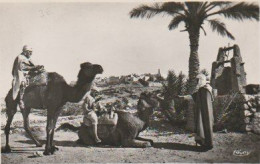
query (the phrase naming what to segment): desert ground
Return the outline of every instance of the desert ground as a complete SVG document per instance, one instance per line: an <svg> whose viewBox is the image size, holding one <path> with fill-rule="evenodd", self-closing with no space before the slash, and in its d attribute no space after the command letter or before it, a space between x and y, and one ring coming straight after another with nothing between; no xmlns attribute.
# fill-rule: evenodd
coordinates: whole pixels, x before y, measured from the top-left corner
<svg viewBox="0 0 260 164"><path fill-rule="evenodd" d="M22 114L18 111L14 118L11 128L10 141L10 145L12 149L12 153L1 153L1 161L3 164L18 163L158 163L181 162L237 162L241 163L248 162L260 163L260 136L252 133L241 133L224 131L214 132L214 148L205 152L195 145L193 132L185 131L184 126L171 125L164 117L160 111L156 111L151 118L152 122L150 127L141 133L142 137L154 140L154 146L147 148L129 148L106 146L89 146L81 145L77 143L78 136L76 132L60 130L55 133L54 140L59 149L54 155L46 156L38 156L34 153L44 151L44 147L36 147L32 141L28 137L23 128ZM113 101L119 97L128 97L131 103L135 103L137 98L133 94L122 88L126 88L136 93L140 93L144 90L153 90L157 87L145 87L138 86L130 88L126 86L119 85L109 89L115 91L103 95L103 101ZM29 117L32 130L43 144L46 138L45 132L46 120L46 112L34 109ZM57 123L57 128L63 123L68 122L79 127L83 117L80 111L75 114L62 114ZM6 116L3 109L1 112L1 146L5 147L5 140L4 127L6 123ZM72 104L68 104L63 108L68 108Z"/></svg>

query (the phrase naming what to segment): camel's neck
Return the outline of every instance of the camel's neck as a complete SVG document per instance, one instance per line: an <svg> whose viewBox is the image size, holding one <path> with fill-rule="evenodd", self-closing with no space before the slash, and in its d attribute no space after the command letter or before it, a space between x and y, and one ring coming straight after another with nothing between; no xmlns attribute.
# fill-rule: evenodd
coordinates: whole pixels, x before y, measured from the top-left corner
<svg viewBox="0 0 260 164"><path fill-rule="evenodd" d="M147 108L146 110L141 112L139 110L138 113L137 112L139 119L141 119L144 123L145 126L148 126L150 121L150 116L153 114L149 111L152 110Z"/></svg>
<svg viewBox="0 0 260 164"><path fill-rule="evenodd" d="M67 101L71 102L75 102L75 103L80 101L84 96L86 93L86 92L90 91L93 81L95 77L91 77L89 78L84 80L80 79L79 78L75 86L68 86L69 89L68 90L66 94Z"/></svg>

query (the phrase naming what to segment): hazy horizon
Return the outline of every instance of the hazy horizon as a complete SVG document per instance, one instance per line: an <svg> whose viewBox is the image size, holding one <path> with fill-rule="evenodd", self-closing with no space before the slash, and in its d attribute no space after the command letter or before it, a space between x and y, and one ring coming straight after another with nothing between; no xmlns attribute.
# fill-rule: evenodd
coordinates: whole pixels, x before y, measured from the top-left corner
<svg viewBox="0 0 260 164"><path fill-rule="evenodd" d="M0 97L4 96L11 87L11 82L12 78L11 71L14 59L21 51L24 44L30 45L33 49L33 53L32 60L37 64L44 65L47 71L53 72L57 72L63 76L68 83L75 81L78 73L80 64L87 61L99 64L104 67L104 72L103 77L125 75L133 73L141 74L146 73L157 73L159 68L162 74L167 74L168 70L173 69L177 74L181 71L188 76L189 41L187 32L179 32L185 28L182 26L169 32L168 27L171 17L158 15L150 19L130 19L129 13L133 8L145 3L89 3L85 3L0 3L0 18L2 25L0 29L1 44L0 48L1 68L0 91ZM228 29L236 37L235 41L220 36L216 33L212 33L205 22L206 37L201 30L199 47L200 69L206 68L210 74L212 62L216 60L219 47L236 44L239 45L247 74L247 82L260 84L260 71L259 66L260 62L259 35L259 22L253 21L247 21L241 22L224 19L224 17L218 17L226 23Z"/></svg>

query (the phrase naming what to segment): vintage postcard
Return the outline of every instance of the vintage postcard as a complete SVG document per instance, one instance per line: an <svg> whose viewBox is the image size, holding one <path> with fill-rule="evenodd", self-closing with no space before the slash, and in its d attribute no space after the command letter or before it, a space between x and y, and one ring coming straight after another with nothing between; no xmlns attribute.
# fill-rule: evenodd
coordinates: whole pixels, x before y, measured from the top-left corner
<svg viewBox="0 0 260 164"><path fill-rule="evenodd" d="M36 2L27 0L21 1L0 1L0 36L1 40L0 55L1 153L1 164L18 163L192 163L260 163L260 60L259 1L144 1L132 0L124 1L108 0L88 1L56 0L52 1L42 0Z"/></svg>

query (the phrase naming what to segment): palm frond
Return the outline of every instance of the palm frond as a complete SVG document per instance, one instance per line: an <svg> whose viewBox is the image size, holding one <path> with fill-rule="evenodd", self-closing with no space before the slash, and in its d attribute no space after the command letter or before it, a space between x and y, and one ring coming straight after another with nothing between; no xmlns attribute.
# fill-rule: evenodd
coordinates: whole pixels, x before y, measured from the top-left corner
<svg viewBox="0 0 260 164"><path fill-rule="evenodd" d="M184 10L184 5L182 3L176 2L167 2L162 4L156 3L155 4L150 6L146 5L143 5L139 7L135 8L131 11L130 12L130 16L131 18L136 17L140 17L142 18L147 17L145 18L150 18L158 14L162 13L166 13L170 15L176 15L174 14L182 15L184 15L178 12Z"/></svg>
<svg viewBox="0 0 260 164"><path fill-rule="evenodd" d="M215 8L216 7L220 7L221 8L226 7L230 4L232 4L232 2L222 1L219 1L215 2L210 2L207 6L205 10L205 14L206 13L211 10Z"/></svg>
<svg viewBox="0 0 260 164"><path fill-rule="evenodd" d="M178 26L183 20L184 22L186 17L182 15L179 15L173 18L168 26L169 30L172 30L178 27Z"/></svg>
<svg viewBox="0 0 260 164"><path fill-rule="evenodd" d="M216 6L221 6L219 7L224 6L225 6L232 3L233 2L223 1L217 1L215 2L210 2L210 4Z"/></svg>
<svg viewBox="0 0 260 164"><path fill-rule="evenodd" d="M139 17L143 18L145 17L150 18L155 15L160 13L163 12L161 9L160 5L157 3L153 4L155 5L150 6L144 5L139 6L141 7L134 8L134 9L130 11L130 16L131 18L135 17Z"/></svg>
<svg viewBox="0 0 260 164"><path fill-rule="evenodd" d="M233 35L227 30L225 25L222 21L221 23L218 19L213 19L211 20L207 20L209 23L213 31L217 31L221 36L226 36L234 40L235 39Z"/></svg>
<svg viewBox="0 0 260 164"><path fill-rule="evenodd" d="M241 2L236 4L235 4L231 6L226 7L218 11L207 15L207 17L218 14L225 16L227 18L229 18L242 21L242 20L247 19L254 19L258 21L259 21L259 6L254 4L244 3L246 2Z"/></svg>
<svg viewBox="0 0 260 164"><path fill-rule="evenodd" d="M208 3L209 2L205 2L201 4L197 11L197 13L201 18L205 16Z"/></svg>
<svg viewBox="0 0 260 164"><path fill-rule="evenodd" d="M203 30L205 37L207 35L205 29L204 30L203 26L201 26L199 27Z"/></svg>
<svg viewBox="0 0 260 164"><path fill-rule="evenodd" d="M204 11L205 11L206 7L207 9L208 3L209 2L204 2L201 6L199 10L199 12Z"/></svg>

